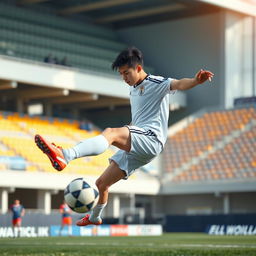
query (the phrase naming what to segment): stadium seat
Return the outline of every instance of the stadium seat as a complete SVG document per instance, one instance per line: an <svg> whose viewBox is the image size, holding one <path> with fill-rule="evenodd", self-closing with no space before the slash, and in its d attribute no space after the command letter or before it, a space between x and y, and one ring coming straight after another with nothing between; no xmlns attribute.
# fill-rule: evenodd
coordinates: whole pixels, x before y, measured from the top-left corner
<svg viewBox="0 0 256 256"><path fill-rule="evenodd" d="M111 63L120 51L126 47L126 45L118 41L115 33L110 29L106 29L99 26L72 21L59 17L48 14L35 13L31 10L20 8L10 5L4 3L0 3L0 31L1 37L0 50L0 54L8 55L42 62L46 56L50 53L60 61L65 57L67 58L67 64L77 68L113 74L111 67ZM153 73L153 68L146 67L147 72Z"/></svg>
<svg viewBox="0 0 256 256"><path fill-rule="evenodd" d="M24 158L27 162L27 171L36 172L34 171L55 172L50 163L46 155L43 154L36 146L34 142L34 135L37 133L43 134L48 140L53 141L65 148L74 146L78 142L83 139L91 137L99 134L99 131L95 130L88 132L89 131L79 129L79 123L76 121L53 118L55 119L36 117L31 117L27 115L20 116L18 113L9 113L5 114L1 111L0 116L0 156L19 156ZM105 153L99 156L76 159L65 170L66 173L72 173L92 175L99 175L108 164L108 159L114 152L109 148ZM2 165L1 170L8 167Z"/></svg>
<svg viewBox="0 0 256 256"><path fill-rule="evenodd" d="M10 19L14 19L19 21L23 21L43 26L56 28L61 30L65 30L74 31L81 34L89 34L95 37L103 38L107 38L114 41L117 37L113 30L94 25L88 23L85 27L84 23L76 22L72 20L59 17L49 14L44 11L43 13L37 12L20 7L16 7L12 5L9 5L5 3L0 3L0 15Z"/></svg>
<svg viewBox="0 0 256 256"><path fill-rule="evenodd" d="M256 157L255 153L256 143L256 130L253 125L248 131L244 132L221 148L209 154L205 159L199 160L197 164L193 164L182 172L182 165L191 161L195 158L211 151L214 147L216 142L221 142L226 136L230 136L235 131L242 131L252 120L256 120L256 111L254 107L240 109L217 111L206 113L199 117L188 126L172 136L168 138L167 144L163 155L165 172L173 175L172 182L187 182L205 180L238 179L256 177ZM179 167L179 172L175 171Z"/></svg>

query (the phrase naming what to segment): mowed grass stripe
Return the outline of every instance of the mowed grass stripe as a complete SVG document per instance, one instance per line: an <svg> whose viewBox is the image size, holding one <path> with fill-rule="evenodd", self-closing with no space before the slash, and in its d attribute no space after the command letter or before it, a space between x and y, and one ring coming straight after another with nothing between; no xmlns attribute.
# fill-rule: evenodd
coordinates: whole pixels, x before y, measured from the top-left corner
<svg viewBox="0 0 256 256"><path fill-rule="evenodd" d="M255 245L247 244L175 244L165 244L143 243L137 243L132 246L135 247L156 247L163 248L163 247L167 248L188 247L201 247L220 248L255 248L256 250L256 243ZM116 243L118 242L112 243L111 242L105 243L99 243L97 241L93 242L67 242L45 243L39 243L35 242L31 243L21 242L12 242L11 245L14 246L23 246L27 247L32 246L41 246L45 245L49 246L88 246L119 247L127 247L127 243ZM3 246L8 246L11 244L2 244L0 243Z"/></svg>
<svg viewBox="0 0 256 256"><path fill-rule="evenodd" d="M190 234L172 233L157 237L66 237L32 238L19 238L15 239L11 238L4 238L0 239L0 255L3 256L73 256L81 255L100 256L126 256L130 255L147 256L155 255L176 256L193 256L197 255L208 256L222 255L229 256L256 256L256 249L255 236L211 236L204 234Z"/></svg>

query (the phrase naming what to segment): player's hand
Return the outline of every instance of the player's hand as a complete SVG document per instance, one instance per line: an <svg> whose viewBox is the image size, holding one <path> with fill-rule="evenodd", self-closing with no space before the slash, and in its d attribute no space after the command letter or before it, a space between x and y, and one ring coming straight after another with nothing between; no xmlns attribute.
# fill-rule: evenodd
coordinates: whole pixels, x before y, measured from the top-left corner
<svg viewBox="0 0 256 256"><path fill-rule="evenodd" d="M211 81L214 75L212 72L205 70L201 69L195 76L196 81L200 84L203 83L208 80Z"/></svg>

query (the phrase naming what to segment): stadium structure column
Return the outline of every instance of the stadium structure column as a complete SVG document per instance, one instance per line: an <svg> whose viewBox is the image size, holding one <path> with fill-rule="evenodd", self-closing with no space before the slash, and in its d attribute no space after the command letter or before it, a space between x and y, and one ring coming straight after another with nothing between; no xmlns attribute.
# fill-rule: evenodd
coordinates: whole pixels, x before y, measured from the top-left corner
<svg viewBox="0 0 256 256"><path fill-rule="evenodd" d="M44 106L45 108L45 115L51 117L53 114L53 110L52 112L53 108L52 103L48 102L44 104L46 105Z"/></svg>
<svg viewBox="0 0 256 256"><path fill-rule="evenodd" d="M46 215L47 213L47 215L51 213L51 195L57 193L57 191L53 190L40 190L38 191L37 200L37 208L43 210Z"/></svg>
<svg viewBox="0 0 256 256"><path fill-rule="evenodd" d="M24 100L20 98L18 99L17 100L17 109L18 113L23 114L24 112Z"/></svg>
<svg viewBox="0 0 256 256"><path fill-rule="evenodd" d="M115 195L113 199L113 217L117 218L118 217L120 216L120 196L116 195Z"/></svg>
<svg viewBox="0 0 256 256"><path fill-rule="evenodd" d="M79 109L75 108L73 108L72 111L72 119L78 120L79 118Z"/></svg>
<svg viewBox="0 0 256 256"><path fill-rule="evenodd" d="M135 209L135 205L136 201L135 194L132 193L129 195L130 199L130 208L131 210Z"/></svg>
<svg viewBox="0 0 256 256"><path fill-rule="evenodd" d="M113 195L109 198L108 205L108 215L114 218L119 218L120 214L120 196L118 195Z"/></svg>
<svg viewBox="0 0 256 256"><path fill-rule="evenodd" d="M227 193L223 195L223 213L225 214L229 214L230 212L230 206L229 193L228 195Z"/></svg>
<svg viewBox="0 0 256 256"><path fill-rule="evenodd" d="M8 210L8 189L3 188L1 189L0 190L0 208L1 206L0 210L1 214L6 214Z"/></svg>
<svg viewBox="0 0 256 256"><path fill-rule="evenodd" d="M256 96L256 17L254 17L253 26L253 71L254 69L253 76L253 96Z"/></svg>
<svg viewBox="0 0 256 256"><path fill-rule="evenodd" d="M254 43L254 18L250 16L242 15L238 13L227 11L225 11L224 16L224 37L225 67L224 66L225 74L224 76L225 84L223 87L225 98L225 107L229 108L233 107L234 99L243 97L247 97L253 95L254 85L254 61L255 55L253 41Z"/></svg>

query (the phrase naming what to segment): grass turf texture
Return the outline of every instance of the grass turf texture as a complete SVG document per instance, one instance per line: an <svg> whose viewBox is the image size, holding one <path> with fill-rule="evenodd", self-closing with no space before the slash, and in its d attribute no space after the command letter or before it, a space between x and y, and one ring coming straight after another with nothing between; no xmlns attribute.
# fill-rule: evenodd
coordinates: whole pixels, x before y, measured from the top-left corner
<svg viewBox="0 0 256 256"><path fill-rule="evenodd" d="M186 233L171 233L156 237L59 237L37 238L0 238L0 256L7 256L81 256L85 255L92 256L160 256L237 256L256 256L256 240L255 236L210 236L206 234Z"/></svg>

